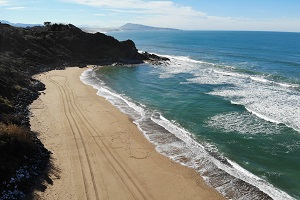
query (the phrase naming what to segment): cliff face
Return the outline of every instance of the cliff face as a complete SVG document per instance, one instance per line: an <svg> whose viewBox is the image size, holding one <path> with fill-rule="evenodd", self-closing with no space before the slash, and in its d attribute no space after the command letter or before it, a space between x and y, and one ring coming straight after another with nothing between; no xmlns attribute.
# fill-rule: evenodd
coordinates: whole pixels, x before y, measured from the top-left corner
<svg viewBox="0 0 300 200"><path fill-rule="evenodd" d="M23 101L27 101L24 97L33 99L38 95L36 87L43 88L37 82L31 79L32 75L41 71L45 71L59 67L74 65L101 64L122 63L126 64L133 63L142 63L145 57L139 54L133 41L129 40L121 42L114 38L101 33L90 34L85 32L71 24L66 25L60 24L54 24L48 23L44 26L39 26L28 28L21 28L13 27L9 25L0 23L0 114L0 121L3 121L6 113L17 112L24 109L22 105Z"/></svg>

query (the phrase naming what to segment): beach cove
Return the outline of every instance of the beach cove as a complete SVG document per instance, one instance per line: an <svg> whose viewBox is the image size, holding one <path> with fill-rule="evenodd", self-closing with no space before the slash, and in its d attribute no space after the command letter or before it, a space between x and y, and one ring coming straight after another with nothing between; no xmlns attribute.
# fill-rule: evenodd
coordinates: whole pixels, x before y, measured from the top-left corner
<svg viewBox="0 0 300 200"><path fill-rule="evenodd" d="M96 95L96 90L80 81L80 75L87 69L77 68L68 68L64 70L55 70L34 76L46 85L46 90L31 106L31 126L33 130L40 133L39 137L47 149L53 153L51 159L53 166L52 173L49 174L50 181L46 181L42 184L47 188L43 192L35 191L35 197L43 199L224 199L216 190L208 186L197 172L190 168L181 165L156 152L154 146L147 140L128 116L123 113L102 97Z"/></svg>

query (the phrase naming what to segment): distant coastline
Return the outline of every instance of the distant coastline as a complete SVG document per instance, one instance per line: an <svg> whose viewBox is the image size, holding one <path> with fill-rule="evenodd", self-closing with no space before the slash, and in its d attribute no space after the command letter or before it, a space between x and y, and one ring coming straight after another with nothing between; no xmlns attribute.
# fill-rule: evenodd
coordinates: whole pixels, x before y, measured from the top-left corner
<svg viewBox="0 0 300 200"><path fill-rule="evenodd" d="M138 24L128 23L124 25L119 28L122 31L180 31L180 29L168 28L158 27L148 26L140 24Z"/></svg>
<svg viewBox="0 0 300 200"><path fill-rule="evenodd" d="M159 27L148 26L140 24L127 23L119 27L106 28L94 26L86 26L82 25L81 28L86 31L89 32L93 33L97 32L101 32L105 33L109 32L128 31L142 31L140 32L147 31L181 31L183 30L171 28Z"/></svg>

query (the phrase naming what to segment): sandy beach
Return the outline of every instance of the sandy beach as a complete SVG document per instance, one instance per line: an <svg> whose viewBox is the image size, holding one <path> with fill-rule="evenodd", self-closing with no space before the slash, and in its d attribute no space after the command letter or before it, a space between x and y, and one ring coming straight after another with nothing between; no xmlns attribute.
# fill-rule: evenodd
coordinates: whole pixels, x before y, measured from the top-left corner
<svg viewBox="0 0 300 200"><path fill-rule="evenodd" d="M46 90L31 106L32 117L31 122L32 129L40 133L39 137L44 144L52 153L53 170L48 179L42 183L46 188L42 191L35 190L36 198L43 199L123 199L178 199L182 200L209 199L224 199L216 190L206 185L201 176L190 168L183 166L156 152L154 147L142 134L128 116L121 112L102 97L96 95L96 90L89 86L82 83L79 78L81 73L87 69L73 68L68 68L64 70L56 70L35 76L46 85Z"/></svg>

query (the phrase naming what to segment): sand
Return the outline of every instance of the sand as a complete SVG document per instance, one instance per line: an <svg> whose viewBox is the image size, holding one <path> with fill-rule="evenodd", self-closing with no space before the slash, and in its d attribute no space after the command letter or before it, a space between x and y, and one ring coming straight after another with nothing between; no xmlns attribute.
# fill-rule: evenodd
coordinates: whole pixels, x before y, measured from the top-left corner
<svg viewBox="0 0 300 200"><path fill-rule="evenodd" d="M35 198L42 199L57 199L61 200L70 199L118 199L122 200L129 199L178 199L182 200L205 199L224 199L216 190L206 185L201 176L192 169L181 165L156 152L154 146L147 140L128 116L118 110L105 99L96 95L96 90L89 86L82 83L79 78L84 69L76 68L68 68L64 70L56 70L34 76L46 85L46 90L31 106L32 117L31 122L32 129L40 133L39 137L44 144L52 153L51 160L53 168L47 179L42 183L43 189L39 188L34 191Z"/></svg>

